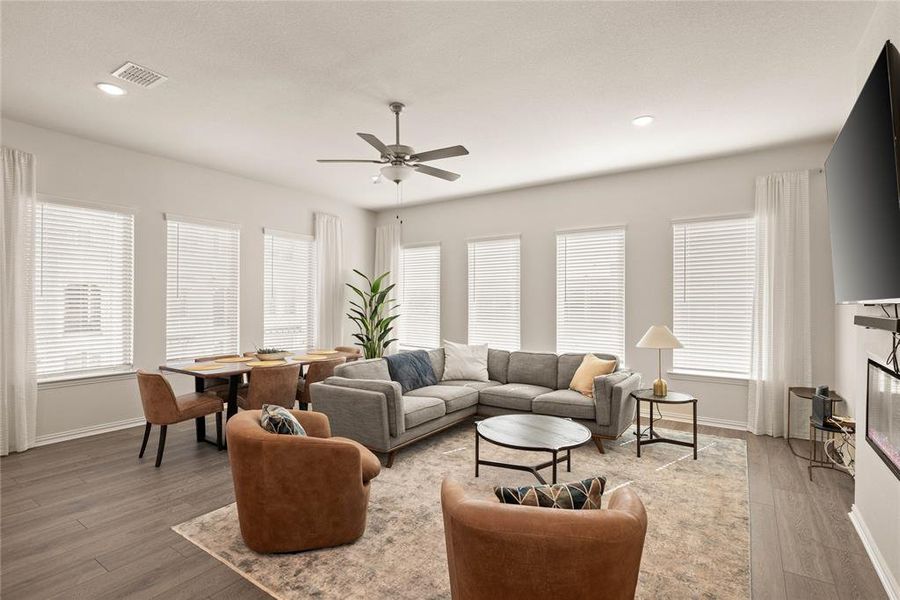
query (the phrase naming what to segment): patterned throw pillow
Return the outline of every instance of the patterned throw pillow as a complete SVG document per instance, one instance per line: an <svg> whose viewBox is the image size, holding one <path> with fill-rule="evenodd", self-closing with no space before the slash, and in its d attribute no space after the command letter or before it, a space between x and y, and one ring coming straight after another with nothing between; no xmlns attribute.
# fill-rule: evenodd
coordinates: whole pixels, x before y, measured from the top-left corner
<svg viewBox="0 0 900 600"><path fill-rule="evenodd" d="M263 404L262 408L260 422L261 426L267 431L278 434L304 436L307 434L299 422L286 408L276 405Z"/></svg>
<svg viewBox="0 0 900 600"><path fill-rule="evenodd" d="M601 509L601 498L605 488L606 481L605 477L598 476L581 482L514 487L495 487L494 492L502 503L566 509Z"/></svg>

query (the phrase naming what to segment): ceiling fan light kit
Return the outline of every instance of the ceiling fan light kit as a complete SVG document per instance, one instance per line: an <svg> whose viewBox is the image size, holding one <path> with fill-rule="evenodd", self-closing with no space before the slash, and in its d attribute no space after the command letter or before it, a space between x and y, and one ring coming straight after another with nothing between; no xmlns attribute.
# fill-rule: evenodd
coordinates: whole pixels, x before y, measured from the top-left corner
<svg viewBox="0 0 900 600"><path fill-rule="evenodd" d="M385 144L373 134L365 133L357 133L358 136L368 143L379 152L379 160L361 159L318 159L319 163L370 163L387 165L381 168L381 173L384 178L399 184L408 179L414 171L449 181L455 181L460 178L459 174L422 164L423 162L458 156L463 156L469 153L465 147L460 145L433 150L421 153L416 153L414 148L400 143L400 114L406 106L399 102L392 102L388 105L395 118L395 143L390 145Z"/></svg>

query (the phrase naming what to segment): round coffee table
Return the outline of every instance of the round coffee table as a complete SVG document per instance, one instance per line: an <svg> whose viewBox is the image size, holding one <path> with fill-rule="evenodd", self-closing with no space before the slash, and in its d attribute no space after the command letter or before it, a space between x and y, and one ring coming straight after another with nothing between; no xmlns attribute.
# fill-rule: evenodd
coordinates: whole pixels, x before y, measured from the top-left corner
<svg viewBox="0 0 900 600"><path fill-rule="evenodd" d="M571 471L571 449L583 445L591 439L591 431L584 426L566 418L542 415L523 414L490 417L476 423L475 452L475 476L479 477L479 466L483 465L531 472L543 484L547 483L538 471L552 466L552 483L557 483L557 464L566 461L567 471ZM481 438L496 445L519 450L546 452L553 454L551 460L532 466L483 460L480 457L480 446L479 442ZM564 450L565 456L559 456Z"/></svg>

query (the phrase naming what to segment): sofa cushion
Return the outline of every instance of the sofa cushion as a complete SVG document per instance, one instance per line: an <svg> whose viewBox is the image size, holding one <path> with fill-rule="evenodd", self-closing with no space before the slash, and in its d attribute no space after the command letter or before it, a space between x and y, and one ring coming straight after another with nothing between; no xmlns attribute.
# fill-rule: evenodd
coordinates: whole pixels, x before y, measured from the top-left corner
<svg viewBox="0 0 900 600"><path fill-rule="evenodd" d="M479 394L477 390L463 386L433 385L417 389L408 393L409 396L417 396L438 398L444 401L446 406L446 413L451 413L474 405L478 403Z"/></svg>
<svg viewBox="0 0 900 600"><path fill-rule="evenodd" d="M525 411L531 411L533 398L554 391L550 388L541 386L518 383L509 383L484 389L479 392L479 403L487 405L507 409Z"/></svg>
<svg viewBox="0 0 900 600"><path fill-rule="evenodd" d="M570 388L572 378L583 360L585 353L568 353L558 356L558 380L556 389L564 390ZM615 355L602 353L592 353L598 358L605 360L616 360L616 365L613 370L618 367L618 359Z"/></svg>
<svg viewBox="0 0 900 600"><path fill-rule="evenodd" d="M457 380L446 380L438 382L438 385L447 386L462 386L479 391L487 388L501 385L500 381L493 381Z"/></svg>
<svg viewBox="0 0 900 600"><path fill-rule="evenodd" d="M444 401L438 398L417 396L403 396L404 402L404 416L406 428L412 428L428 421L442 417L446 414L446 406Z"/></svg>
<svg viewBox="0 0 900 600"><path fill-rule="evenodd" d="M387 363L383 358L377 358L375 359L359 360L350 362L336 366L334 372L335 376L353 379L360 379L381 380L390 381L391 378Z"/></svg>
<svg viewBox="0 0 900 600"><path fill-rule="evenodd" d="M489 379L504 384L508 383L508 371L510 351L490 349L488 351L488 371Z"/></svg>
<svg viewBox="0 0 900 600"><path fill-rule="evenodd" d="M297 419L285 408L278 405L263 404L260 417L260 424L262 428L271 433L298 436L305 436L306 432Z"/></svg>
<svg viewBox="0 0 900 600"><path fill-rule="evenodd" d="M557 355L552 353L525 352L519 351L510 353L508 373L508 383L519 383L545 387L551 389L557 389Z"/></svg>
<svg viewBox="0 0 900 600"><path fill-rule="evenodd" d="M401 384L402 390L404 394L423 387L435 385L438 381L433 370L431 361L427 352L422 349L409 352L403 352L385 357L392 380Z"/></svg>
<svg viewBox="0 0 900 600"><path fill-rule="evenodd" d="M565 483L523 486L517 487L495 487L494 491L501 503L526 505L539 507L569 509L600 509L602 495L604 491L606 482L605 477L600 476L572 483Z"/></svg>
<svg viewBox="0 0 900 600"><path fill-rule="evenodd" d="M442 347L427 351L430 358L433 370L438 381L442 380L444 371L445 359L444 349Z"/></svg>
<svg viewBox="0 0 900 600"><path fill-rule="evenodd" d="M445 361L444 366L443 379L469 379L483 381L489 381L487 365L488 348L486 344L482 345L467 345L444 341L444 353Z"/></svg>
<svg viewBox="0 0 900 600"><path fill-rule="evenodd" d="M607 375L599 376L594 379L594 398L596 409L596 422L600 425L610 425L611 421L611 416L612 388L626 379L631 375L631 371L618 371Z"/></svg>
<svg viewBox="0 0 900 600"><path fill-rule="evenodd" d="M532 411L537 414L549 415L569 418L595 420L595 407L593 398L585 396L573 390L556 390L535 398L532 404Z"/></svg>

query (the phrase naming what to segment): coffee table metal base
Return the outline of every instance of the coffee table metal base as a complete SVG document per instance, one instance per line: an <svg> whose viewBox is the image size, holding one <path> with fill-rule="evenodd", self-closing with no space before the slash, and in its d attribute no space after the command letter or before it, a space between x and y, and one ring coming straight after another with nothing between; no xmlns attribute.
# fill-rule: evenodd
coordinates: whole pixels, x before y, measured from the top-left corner
<svg viewBox="0 0 900 600"><path fill-rule="evenodd" d="M531 472L542 485L548 483L538 471L552 466L552 478L551 483L557 483L557 465L565 461L567 473L571 471L571 450L566 450L564 456L560 456L561 451L557 451L545 450L552 455L552 459L533 466L485 460L480 459L480 440L481 436L476 429L475 442L475 477L479 477L479 468L481 465Z"/></svg>

